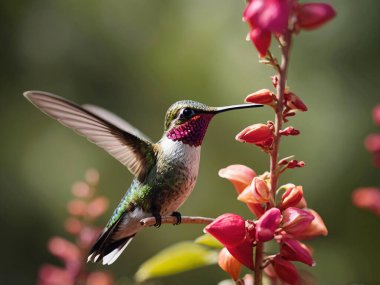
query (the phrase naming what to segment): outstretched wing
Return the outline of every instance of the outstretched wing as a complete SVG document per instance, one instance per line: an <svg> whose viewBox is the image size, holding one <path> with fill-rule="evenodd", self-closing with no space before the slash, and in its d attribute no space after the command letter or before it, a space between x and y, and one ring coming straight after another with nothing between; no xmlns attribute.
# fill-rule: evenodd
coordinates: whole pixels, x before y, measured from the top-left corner
<svg viewBox="0 0 380 285"><path fill-rule="evenodd" d="M138 137L136 133L133 134L115 125L98 115L90 111L60 97L46 92L36 91L28 91L23 94L27 99L44 113L57 120L62 124L72 129L79 134L85 137L90 141L101 147L127 167L132 174L142 181L146 174L155 161L155 157L153 145L148 139Z"/></svg>

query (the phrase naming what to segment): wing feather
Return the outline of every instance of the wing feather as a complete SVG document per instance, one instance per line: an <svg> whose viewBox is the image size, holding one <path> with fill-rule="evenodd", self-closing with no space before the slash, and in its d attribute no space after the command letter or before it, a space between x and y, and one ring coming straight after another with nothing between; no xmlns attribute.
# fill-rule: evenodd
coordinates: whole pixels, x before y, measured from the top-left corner
<svg viewBox="0 0 380 285"><path fill-rule="evenodd" d="M99 107L93 106L81 107L58 96L49 93L38 91L28 91L23 94L28 100L43 112L78 133L105 150L129 169L132 174L141 180L145 177L147 171L153 163L155 158L153 145L147 137L123 120L115 115Z"/></svg>

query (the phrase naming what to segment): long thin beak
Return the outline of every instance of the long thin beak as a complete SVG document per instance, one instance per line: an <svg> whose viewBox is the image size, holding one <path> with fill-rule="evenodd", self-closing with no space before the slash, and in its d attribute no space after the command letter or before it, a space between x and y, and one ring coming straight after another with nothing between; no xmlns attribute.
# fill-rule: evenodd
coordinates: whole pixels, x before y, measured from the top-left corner
<svg viewBox="0 0 380 285"><path fill-rule="evenodd" d="M216 107L211 109L210 111L215 114L216 114L232 110L243 109L248 108L252 108L261 107L264 105L258 104L238 104L240 105L235 105L220 107Z"/></svg>

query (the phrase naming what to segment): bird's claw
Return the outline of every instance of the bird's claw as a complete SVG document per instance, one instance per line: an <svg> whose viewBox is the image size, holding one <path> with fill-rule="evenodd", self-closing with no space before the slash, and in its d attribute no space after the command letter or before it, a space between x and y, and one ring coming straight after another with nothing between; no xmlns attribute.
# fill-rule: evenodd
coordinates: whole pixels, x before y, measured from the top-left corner
<svg viewBox="0 0 380 285"><path fill-rule="evenodd" d="M154 216L156 220L156 222L153 226L157 228L159 228L161 225L161 215L154 215Z"/></svg>
<svg viewBox="0 0 380 285"><path fill-rule="evenodd" d="M175 218L177 219L176 223L172 224L174 225L178 225L181 224L182 218L180 213L178 212L173 212L171 216L177 217Z"/></svg>

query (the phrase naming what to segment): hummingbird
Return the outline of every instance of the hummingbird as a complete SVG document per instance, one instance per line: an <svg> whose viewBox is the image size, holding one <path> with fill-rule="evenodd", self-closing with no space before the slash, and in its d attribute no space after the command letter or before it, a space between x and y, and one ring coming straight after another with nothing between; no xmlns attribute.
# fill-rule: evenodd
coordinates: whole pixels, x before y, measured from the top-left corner
<svg viewBox="0 0 380 285"><path fill-rule="evenodd" d="M146 217L156 217L156 228L161 225L161 216L171 215L177 217L177 225L181 220L181 215L177 210L185 201L191 193L195 185L199 167L201 145L211 119L217 114L232 110L247 108L262 107L258 104L244 104L221 107L211 107L195 101L187 100L179 101L171 105L166 113L163 134L160 140L154 144L146 135L116 115L100 107L93 105L86 105L80 106L56 95L40 91L28 91L23 94L29 101L44 113L83 136L103 149L120 162L131 172L134 178L129 188L114 211L109 221L89 252L87 262L100 262L104 265L109 265L114 262L142 228L140 221Z"/></svg>

